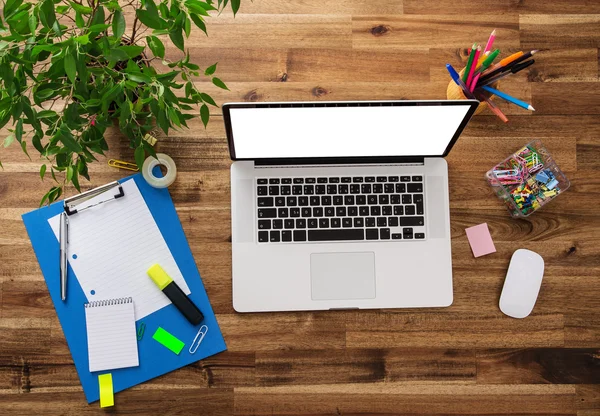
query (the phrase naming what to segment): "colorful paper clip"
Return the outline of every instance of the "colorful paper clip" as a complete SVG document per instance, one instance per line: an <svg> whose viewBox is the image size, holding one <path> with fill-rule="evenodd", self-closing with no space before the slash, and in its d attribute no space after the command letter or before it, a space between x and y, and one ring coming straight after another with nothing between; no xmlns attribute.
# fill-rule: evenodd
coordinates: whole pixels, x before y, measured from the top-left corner
<svg viewBox="0 0 600 416"><path fill-rule="evenodd" d="M143 322L141 322L137 332L137 340L140 341L142 340L145 330L146 326L147 325Z"/></svg>
<svg viewBox="0 0 600 416"><path fill-rule="evenodd" d="M189 351L190 354L194 354L197 350L208 331L208 327L206 325L202 325L199 330L195 337L190 346Z"/></svg>
<svg viewBox="0 0 600 416"><path fill-rule="evenodd" d="M134 163L119 160L113 159L109 159L107 164L111 167L128 170L137 172L139 170L138 166Z"/></svg>

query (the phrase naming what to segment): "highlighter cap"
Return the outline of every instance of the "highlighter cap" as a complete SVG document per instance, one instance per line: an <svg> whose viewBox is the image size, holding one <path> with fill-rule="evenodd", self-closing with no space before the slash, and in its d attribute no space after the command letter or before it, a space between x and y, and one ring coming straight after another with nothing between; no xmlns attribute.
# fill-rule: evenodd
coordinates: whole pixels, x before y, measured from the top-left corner
<svg viewBox="0 0 600 416"><path fill-rule="evenodd" d="M161 291L169 284L174 280L164 271L164 270L159 264L155 264L146 271L149 276L159 288Z"/></svg>

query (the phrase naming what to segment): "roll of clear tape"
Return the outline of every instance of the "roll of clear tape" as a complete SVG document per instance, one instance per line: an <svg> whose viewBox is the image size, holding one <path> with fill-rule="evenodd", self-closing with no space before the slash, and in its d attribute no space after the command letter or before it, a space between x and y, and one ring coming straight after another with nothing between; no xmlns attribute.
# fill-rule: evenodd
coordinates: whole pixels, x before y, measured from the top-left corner
<svg viewBox="0 0 600 416"><path fill-rule="evenodd" d="M148 157L144 162L142 169L142 174L144 178L148 183L150 185L155 188L165 188L171 185L175 181L177 173L177 168L172 158L163 153L157 153L156 158L152 156ZM162 177L158 177L154 175L153 170L155 167L163 164L167 169L166 174Z"/></svg>

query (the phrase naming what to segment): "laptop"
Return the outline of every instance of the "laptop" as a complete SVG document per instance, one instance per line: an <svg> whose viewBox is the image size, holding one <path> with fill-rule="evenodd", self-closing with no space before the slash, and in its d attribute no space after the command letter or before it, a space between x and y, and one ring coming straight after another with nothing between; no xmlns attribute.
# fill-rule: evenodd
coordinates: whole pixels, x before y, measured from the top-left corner
<svg viewBox="0 0 600 416"><path fill-rule="evenodd" d="M379 101L331 102L228 103L222 107L231 160L232 269L234 310L244 312L391 308L446 307L452 303L453 296L447 163L445 159L477 107L476 100L455 101Z"/></svg>

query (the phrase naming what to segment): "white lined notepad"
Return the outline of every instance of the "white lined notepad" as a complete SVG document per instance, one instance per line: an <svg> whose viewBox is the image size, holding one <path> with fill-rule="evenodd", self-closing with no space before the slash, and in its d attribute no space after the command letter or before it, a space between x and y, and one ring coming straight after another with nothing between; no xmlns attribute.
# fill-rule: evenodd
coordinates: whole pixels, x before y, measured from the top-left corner
<svg viewBox="0 0 600 416"><path fill-rule="evenodd" d="M123 298L85 303L86 326L88 345L89 367L90 372L109 370L139 366L136 329L135 325L134 304L132 298Z"/></svg>
<svg viewBox="0 0 600 416"><path fill-rule="evenodd" d="M147 275L147 271L153 264L159 264L188 296L190 291L147 205L134 180L130 179L122 183L124 193L123 197L69 216L69 238L68 253L69 263L74 272L88 301L128 297L135 299L135 318L139 320L171 303ZM98 195L76 207L79 208L92 205L115 193L114 189ZM59 215L48 220L58 240Z"/></svg>

